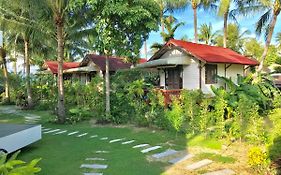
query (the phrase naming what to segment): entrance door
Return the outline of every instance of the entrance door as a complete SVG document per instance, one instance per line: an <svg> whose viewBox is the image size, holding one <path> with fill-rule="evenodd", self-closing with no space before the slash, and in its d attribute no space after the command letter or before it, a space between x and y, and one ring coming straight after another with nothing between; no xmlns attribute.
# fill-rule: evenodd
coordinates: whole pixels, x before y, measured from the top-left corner
<svg viewBox="0 0 281 175"><path fill-rule="evenodd" d="M166 69L166 75L165 79L166 85L166 89L182 89L182 66L178 66L174 68L170 68Z"/></svg>

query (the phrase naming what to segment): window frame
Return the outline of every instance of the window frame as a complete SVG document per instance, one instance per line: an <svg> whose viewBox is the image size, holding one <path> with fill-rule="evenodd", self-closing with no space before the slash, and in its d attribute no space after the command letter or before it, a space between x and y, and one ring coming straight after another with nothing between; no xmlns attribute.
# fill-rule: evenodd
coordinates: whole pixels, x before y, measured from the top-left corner
<svg viewBox="0 0 281 175"><path fill-rule="evenodd" d="M205 84L217 84L218 82L217 78L218 72L218 65L216 64L206 64L205 67ZM212 73L213 72L215 73Z"/></svg>

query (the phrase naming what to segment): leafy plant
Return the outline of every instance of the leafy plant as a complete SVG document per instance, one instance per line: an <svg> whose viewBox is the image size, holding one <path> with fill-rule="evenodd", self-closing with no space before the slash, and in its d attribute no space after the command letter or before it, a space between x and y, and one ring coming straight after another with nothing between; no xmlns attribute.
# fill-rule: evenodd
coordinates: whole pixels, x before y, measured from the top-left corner
<svg viewBox="0 0 281 175"><path fill-rule="evenodd" d="M16 159L18 155L20 152L18 151L11 156L11 158L7 159L7 154L0 154L0 174L3 175L34 175L41 171L42 170L38 167L36 167L38 163L41 159L35 159L33 160L29 163L19 160Z"/></svg>
<svg viewBox="0 0 281 175"><path fill-rule="evenodd" d="M260 173L264 171L265 167L266 167L267 161L268 156L266 152L265 152L259 147L254 147L250 149L248 153L248 164L253 168Z"/></svg>

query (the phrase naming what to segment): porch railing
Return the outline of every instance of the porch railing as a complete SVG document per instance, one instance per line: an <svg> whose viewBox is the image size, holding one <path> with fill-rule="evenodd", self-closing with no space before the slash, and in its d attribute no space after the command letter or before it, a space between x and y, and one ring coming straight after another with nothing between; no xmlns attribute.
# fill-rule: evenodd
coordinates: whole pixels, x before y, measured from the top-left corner
<svg viewBox="0 0 281 175"><path fill-rule="evenodd" d="M159 89L163 95L164 97L165 106L166 105L168 105L172 103L172 99L175 97L178 98L182 90L181 89L177 89L169 90Z"/></svg>

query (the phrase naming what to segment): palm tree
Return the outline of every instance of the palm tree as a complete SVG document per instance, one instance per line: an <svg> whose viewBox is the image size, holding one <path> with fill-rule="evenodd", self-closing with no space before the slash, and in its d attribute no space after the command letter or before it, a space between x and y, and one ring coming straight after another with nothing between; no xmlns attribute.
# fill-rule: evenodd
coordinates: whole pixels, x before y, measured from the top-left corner
<svg viewBox="0 0 281 175"><path fill-rule="evenodd" d="M187 0L155 0L159 6L160 10L161 29L161 32L164 32L165 28L165 23L164 25L165 17L166 19L165 13L169 11L171 12L177 9L179 9L185 6L185 1Z"/></svg>
<svg viewBox="0 0 281 175"><path fill-rule="evenodd" d="M210 22L208 26L208 24L202 24L199 29L199 33L198 38L200 42L203 42L208 45L213 44L214 44L215 41L214 41L218 33L218 31L214 32L213 33L212 25Z"/></svg>
<svg viewBox="0 0 281 175"><path fill-rule="evenodd" d="M7 64L6 55L6 51L2 45L0 48L0 65L2 65L4 79L5 93L5 99L3 99L7 102L11 101L10 100L10 96L9 81L8 75Z"/></svg>
<svg viewBox="0 0 281 175"><path fill-rule="evenodd" d="M281 46L281 32L278 32L276 35L276 41L279 47Z"/></svg>
<svg viewBox="0 0 281 175"><path fill-rule="evenodd" d="M168 42L171 39L173 39L176 31L179 27L184 25L186 23L180 22L181 23L176 23L177 21L174 17L170 15L171 16L166 17L164 20L164 26L166 30L166 32L161 32L161 36L162 36L164 42ZM156 51L160 49L162 46L163 48L163 44L157 43L155 43L150 47Z"/></svg>
<svg viewBox="0 0 281 175"><path fill-rule="evenodd" d="M266 40L264 50L260 60L260 64L257 70L257 72L260 72L262 70L268 51L273 35L274 30L277 20L278 15L280 14L281 8L281 4L280 0L275 0L274 2L270 1L266 1L260 0L259 2L267 9L263 15L260 18L256 25L256 32L259 36L261 34L263 29L265 29L265 34Z"/></svg>

